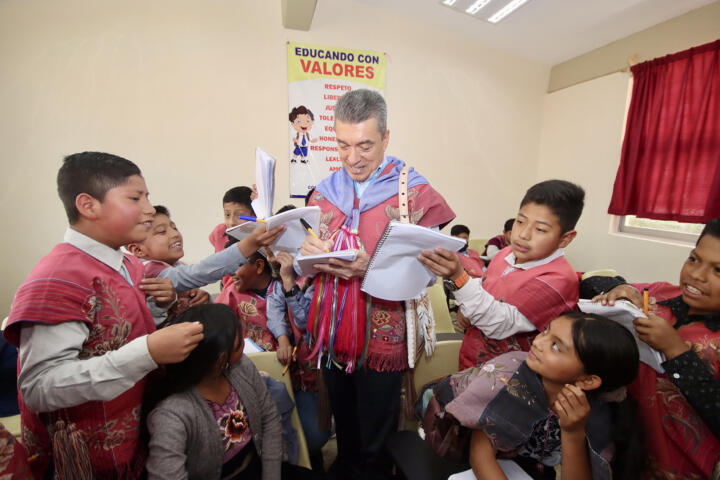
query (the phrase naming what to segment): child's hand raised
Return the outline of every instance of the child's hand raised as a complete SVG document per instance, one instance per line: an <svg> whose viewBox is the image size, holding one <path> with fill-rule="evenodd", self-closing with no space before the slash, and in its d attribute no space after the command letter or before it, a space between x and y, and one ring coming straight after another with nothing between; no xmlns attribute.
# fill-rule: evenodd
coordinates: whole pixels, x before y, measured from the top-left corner
<svg viewBox="0 0 720 480"><path fill-rule="evenodd" d="M288 253L284 251L280 251L276 256L277 261L280 265L280 275L284 281L286 277L287 278L293 281L295 275L293 266L294 260L292 256Z"/></svg>
<svg viewBox="0 0 720 480"><path fill-rule="evenodd" d="M286 229L286 227L282 225L274 228L270 230L266 230L266 226L262 225L256 228L250 235L241 240L238 244L239 251L247 258L257 251L260 247L268 246L275 242Z"/></svg>
<svg viewBox="0 0 720 480"><path fill-rule="evenodd" d="M417 258L434 274L449 279L453 279L462 274L463 268L455 253L445 249L438 248L433 252L424 249Z"/></svg>
<svg viewBox="0 0 720 480"><path fill-rule="evenodd" d="M176 299L176 292L169 278L144 278L138 288L146 294L146 296L152 296L155 300L156 304L161 307L165 307Z"/></svg>
<svg viewBox="0 0 720 480"><path fill-rule="evenodd" d="M191 306L202 305L210 303L210 297L209 293L203 290L199 289L192 289L188 291L188 295L190 299L189 305Z"/></svg>
<svg viewBox="0 0 720 480"><path fill-rule="evenodd" d="M609 292L593 297L591 302L599 302L603 305L614 305L615 301L621 299L627 300L629 301L639 308L643 308L643 297L642 293L632 286L628 284L623 284L612 288Z"/></svg>
<svg viewBox="0 0 720 480"><path fill-rule="evenodd" d="M147 336L147 344L150 355L157 364L165 364L178 363L184 360L198 344L203 338L203 325L197 322L186 322L184 323L174 324L156 331Z"/></svg>
<svg viewBox="0 0 720 480"><path fill-rule="evenodd" d="M649 313L648 318L636 318L633 323L640 339L655 349L665 354L667 359L672 359L689 350L690 348L676 330L663 318Z"/></svg>
<svg viewBox="0 0 720 480"><path fill-rule="evenodd" d="M552 409L558 414L558 423L563 434L570 434L585 435L585 425L590 413L590 407L585 394L583 390L575 385L567 384L563 388L557 395Z"/></svg>

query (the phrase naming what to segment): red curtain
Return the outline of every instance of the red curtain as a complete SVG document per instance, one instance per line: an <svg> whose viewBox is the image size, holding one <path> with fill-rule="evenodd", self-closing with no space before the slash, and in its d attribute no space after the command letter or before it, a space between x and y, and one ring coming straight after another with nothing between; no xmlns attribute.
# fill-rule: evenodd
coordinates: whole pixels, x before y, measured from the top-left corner
<svg viewBox="0 0 720 480"><path fill-rule="evenodd" d="M608 213L615 215L630 215L661 220L672 220L695 223L704 223L720 214L720 40L636 65L632 69L634 82L620 164L617 173Z"/></svg>

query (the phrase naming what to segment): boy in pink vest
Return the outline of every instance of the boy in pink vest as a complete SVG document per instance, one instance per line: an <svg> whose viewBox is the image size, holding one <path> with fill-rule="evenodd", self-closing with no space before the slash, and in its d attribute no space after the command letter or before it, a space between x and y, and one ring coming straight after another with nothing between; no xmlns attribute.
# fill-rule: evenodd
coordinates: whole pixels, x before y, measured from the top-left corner
<svg viewBox="0 0 720 480"><path fill-rule="evenodd" d="M135 479L141 476L146 455L139 439L140 408L147 375L159 365L183 361L203 337L201 324L186 323L158 330L146 305L146 292L167 280L143 278L143 266L137 258L122 253L120 246L145 240L155 211L148 200L147 187L138 167L126 159L105 153L85 152L67 156L57 176L58 190L70 223L64 240L38 263L16 294L4 336L19 348L18 379L24 445L28 451L36 475L58 478Z"/></svg>
<svg viewBox="0 0 720 480"><path fill-rule="evenodd" d="M241 241L190 266L180 261L184 254L182 235L171 218L169 210L161 205L156 205L151 228L147 238L142 242L131 243L125 247L143 262L146 278L162 278L169 279L177 293L177 300L172 306L167 315L168 319L193 305L208 303L209 299L208 293L197 288L221 280L223 276L233 274L239 266L247 262L247 258L256 251L260 243L267 245L275 240L284 228L279 228L267 231L263 228L259 228Z"/></svg>
<svg viewBox="0 0 720 480"><path fill-rule="evenodd" d="M224 194L222 202L223 208L224 222L217 225L212 231L209 236L209 240L217 253L225 248L229 239L225 232L228 229L246 222L238 217L241 215L254 217L255 213L251 205L252 201L256 195L250 187L244 186L238 186L230 189Z"/></svg>
<svg viewBox="0 0 720 480"><path fill-rule="evenodd" d="M584 206L584 192L582 188L569 182L560 180L548 180L535 185L528 190L523 199L512 229L511 245L503 249L493 258L483 278L471 279L454 253L441 249L434 252L425 251L419 258L433 273L444 277L446 287L454 291L456 302L470 323L466 330L460 353L459 366L461 370L487 361L510 350L529 350L533 338L547 327L550 321L564 312L575 309L579 295L578 275L564 257L563 249L573 240L577 233L574 229Z"/></svg>

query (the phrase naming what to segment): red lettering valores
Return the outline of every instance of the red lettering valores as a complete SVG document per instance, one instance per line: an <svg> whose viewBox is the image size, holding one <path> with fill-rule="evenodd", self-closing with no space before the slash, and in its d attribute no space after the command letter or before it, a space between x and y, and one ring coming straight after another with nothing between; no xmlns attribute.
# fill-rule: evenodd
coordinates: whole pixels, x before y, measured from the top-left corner
<svg viewBox="0 0 720 480"><path fill-rule="evenodd" d="M327 62L312 61L300 59L301 67L305 73L320 74L330 76L341 76L372 79L374 76L374 71L372 66L357 66L350 64L333 63L330 67ZM329 84L326 84L325 87L330 89Z"/></svg>

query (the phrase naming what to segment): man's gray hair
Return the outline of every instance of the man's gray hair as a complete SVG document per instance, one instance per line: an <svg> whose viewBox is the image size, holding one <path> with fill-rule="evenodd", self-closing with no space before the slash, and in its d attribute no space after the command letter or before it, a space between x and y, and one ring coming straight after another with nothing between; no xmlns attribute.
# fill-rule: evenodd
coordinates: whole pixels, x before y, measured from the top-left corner
<svg viewBox="0 0 720 480"><path fill-rule="evenodd" d="M336 103L334 112L335 122L340 121L344 123L355 124L365 121L371 118L375 118L381 135L384 137L387 130L387 106L383 97L378 93L374 91L366 89L360 89L345 93Z"/></svg>

